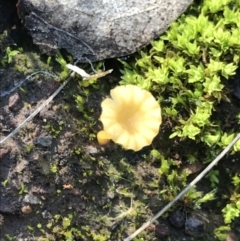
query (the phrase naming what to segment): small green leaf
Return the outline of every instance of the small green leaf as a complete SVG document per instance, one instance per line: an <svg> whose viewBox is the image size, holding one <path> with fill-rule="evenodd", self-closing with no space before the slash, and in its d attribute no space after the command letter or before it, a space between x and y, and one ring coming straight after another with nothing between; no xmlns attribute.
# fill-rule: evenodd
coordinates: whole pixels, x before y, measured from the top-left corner
<svg viewBox="0 0 240 241"><path fill-rule="evenodd" d="M232 182L236 188L237 187L240 185L240 176L238 174L234 174L236 175L232 178Z"/></svg>
<svg viewBox="0 0 240 241"><path fill-rule="evenodd" d="M212 78L206 78L204 84L203 82L204 90L204 91L210 95L214 92L222 91L222 90L224 86L225 85L221 84L221 81L219 76L214 75Z"/></svg>
<svg viewBox="0 0 240 241"><path fill-rule="evenodd" d="M211 170L207 175L207 176L210 180L212 184L218 184L219 182L219 177L218 179L219 173L219 171L217 170Z"/></svg>
<svg viewBox="0 0 240 241"><path fill-rule="evenodd" d="M225 208L222 211L222 212L224 216L224 222L227 224L231 223L237 216L238 218L240 214L240 210L238 209L237 208L234 204L227 204Z"/></svg>
<svg viewBox="0 0 240 241"><path fill-rule="evenodd" d="M161 159L162 155L155 149L151 151L151 155L154 157L152 158Z"/></svg>
<svg viewBox="0 0 240 241"><path fill-rule="evenodd" d="M164 49L164 41L163 40L159 40L157 41L152 41L151 43L153 47L153 49L157 51L158 52L162 52Z"/></svg>
<svg viewBox="0 0 240 241"><path fill-rule="evenodd" d="M221 145L224 147L230 144L231 142L234 138L234 134L229 135L226 133L224 133L221 138Z"/></svg>
<svg viewBox="0 0 240 241"><path fill-rule="evenodd" d="M192 121L192 123L196 124L200 127L204 126L208 121L211 115L213 106L213 102L201 102L197 107L195 115L193 115L191 119Z"/></svg>
<svg viewBox="0 0 240 241"><path fill-rule="evenodd" d="M168 82L169 81L168 74L168 69L166 68L158 68L154 67L156 68L149 68L148 72L146 73L146 77L147 79L151 79L152 81L157 83L160 84L164 84Z"/></svg>
<svg viewBox="0 0 240 241"><path fill-rule="evenodd" d="M207 193L202 197L198 200L197 199L197 203L203 203L214 200L216 197L215 195L217 190L215 189L211 191L212 192Z"/></svg>
<svg viewBox="0 0 240 241"><path fill-rule="evenodd" d="M221 132L219 131L214 132L216 133L208 133L210 132L205 133L203 137L200 139L204 142L209 146L211 146L215 145L219 141L221 137Z"/></svg>
<svg viewBox="0 0 240 241"><path fill-rule="evenodd" d="M70 219L66 217L64 217L62 221L63 229L67 229L67 227L69 227L71 223L71 219Z"/></svg>
<svg viewBox="0 0 240 241"><path fill-rule="evenodd" d="M195 126L196 125L190 124L186 125L183 128L182 136L183 135L185 137L189 137L191 139L195 140L195 136L199 134L200 132L200 128Z"/></svg>
<svg viewBox="0 0 240 241"><path fill-rule="evenodd" d="M240 150L240 140L238 140L233 147L233 148L235 152L239 152Z"/></svg>
<svg viewBox="0 0 240 241"><path fill-rule="evenodd" d="M210 59L210 62L207 66L208 69L212 75L214 75L219 71L221 71L224 67L224 63L219 61L216 61L212 59Z"/></svg>
<svg viewBox="0 0 240 241"><path fill-rule="evenodd" d="M161 175L164 174L166 175L168 173L170 166L169 161L163 158L161 160L161 167L159 168L159 172Z"/></svg>
<svg viewBox="0 0 240 241"><path fill-rule="evenodd" d="M235 65L232 63L228 63L230 64L226 64L224 68L222 70L222 74L225 78L229 78L228 77L233 75L237 72L234 71L239 67Z"/></svg>
<svg viewBox="0 0 240 241"><path fill-rule="evenodd" d="M184 53L185 51L188 55L189 53L189 56L196 55L198 55L200 50L200 47L198 46L196 41L192 42L194 43L188 42L185 44L187 50L184 50Z"/></svg>
<svg viewBox="0 0 240 241"><path fill-rule="evenodd" d="M230 226L220 226L219 228L215 229L214 234L215 232L216 237L220 240L225 240L229 234L230 230L231 230Z"/></svg>
<svg viewBox="0 0 240 241"><path fill-rule="evenodd" d="M190 83L199 82L197 81L202 82L203 82L204 78L204 68L202 64L200 63L197 67L194 65L190 65L190 69L189 69L184 72L188 74L188 82Z"/></svg>
<svg viewBox="0 0 240 241"><path fill-rule="evenodd" d="M181 132L182 131L178 130L174 132L169 136L169 139L171 139L177 136L180 136Z"/></svg>
<svg viewBox="0 0 240 241"><path fill-rule="evenodd" d="M175 73L178 74L183 73L185 69L184 65L185 61L184 58L183 58L179 56L177 57L179 58L172 58L168 59L168 65L171 70Z"/></svg>

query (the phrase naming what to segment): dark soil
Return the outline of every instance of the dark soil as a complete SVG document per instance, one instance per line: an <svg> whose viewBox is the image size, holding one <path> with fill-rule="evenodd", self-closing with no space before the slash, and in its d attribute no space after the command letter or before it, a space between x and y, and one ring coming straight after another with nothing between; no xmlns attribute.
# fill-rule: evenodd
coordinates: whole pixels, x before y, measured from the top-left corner
<svg viewBox="0 0 240 241"><path fill-rule="evenodd" d="M154 141L152 146L146 148L136 153L124 150L113 142L106 146L99 146L96 140L96 133L103 128L98 120L101 112L100 102L108 95L111 88L116 85L119 78L119 63L115 60L106 61L106 68L114 68L113 74L101 79L95 84L86 88L80 86L76 79L72 79L52 102L30 121L15 135L0 146L0 240L102 240L118 241L126 238L168 203L159 192L166 187L158 172L160 163L153 158L150 153L151 149L163 150L177 161L184 164L184 169L193 168L189 181L204 168L203 163L198 169L196 164L189 166L186 161L186 149L197 150L199 146L191 142L185 143L184 149L180 142L169 147L170 142L165 141L169 131L167 125L163 125L161 132ZM60 67L55 65L49 67L46 63L47 57L40 54L33 45L25 45L23 53L18 54L12 63L0 68L0 130L1 140L15 129L59 87L59 78L40 73L26 80L26 76L38 70L46 70L58 73ZM220 176L227 179L221 183L220 192L216 200L203 205L201 210L194 211L191 207L185 211L185 204L179 203L165 215L141 234L137 240L170 240L174 241L185 240L216 240L214 236L214 229L223 223L221 209L225 203L221 201L222 197L230 193L231 188L230 181L227 174L233 170L240 170L239 163L239 155L224 159L219 166ZM235 96L233 102L226 104L226 125L232 121L233 113L239 113L239 99ZM10 37L3 32L1 45L3 49L16 41ZM198 188L204 192L212 191L208 180L203 180ZM231 231L232 240L238 240L239 231L237 228ZM78 94L84 100L80 108L75 101ZM22 72L16 71L15 65L20 66ZM24 31L20 31L26 39L30 41ZM0 60L6 54L2 50ZM179 218L178 210L184 210ZM14 48L23 47L10 45ZM235 227L239 226L237 219ZM196 224L196 229L190 229Z"/></svg>

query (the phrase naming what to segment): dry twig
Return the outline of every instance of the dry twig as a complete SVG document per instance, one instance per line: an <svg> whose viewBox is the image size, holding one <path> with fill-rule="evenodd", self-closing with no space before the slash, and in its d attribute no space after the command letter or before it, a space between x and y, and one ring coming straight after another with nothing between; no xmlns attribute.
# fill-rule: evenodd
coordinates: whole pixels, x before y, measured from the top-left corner
<svg viewBox="0 0 240 241"><path fill-rule="evenodd" d="M136 237L137 235L145 229L163 214L177 201L184 195L196 184L216 165L225 155L233 146L240 138L240 132L229 145L212 161L196 178L186 187L170 202L161 210L153 217L148 221L145 223L131 235L123 240L124 241L129 241Z"/></svg>

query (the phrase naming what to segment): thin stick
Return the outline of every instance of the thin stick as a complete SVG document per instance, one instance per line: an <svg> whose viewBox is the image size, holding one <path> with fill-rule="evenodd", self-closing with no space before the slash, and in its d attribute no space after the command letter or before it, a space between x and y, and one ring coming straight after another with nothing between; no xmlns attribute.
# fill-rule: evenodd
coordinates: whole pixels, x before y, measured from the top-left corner
<svg viewBox="0 0 240 241"><path fill-rule="evenodd" d="M153 217L147 222L144 224L131 235L123 240L124 241L130 241L151 224L163 214L178 200L186 193L208 173L225 155L240 138L240 132L229 145L212 161L196 178L186 187L170 202L160 211Z"/></svg>
<svg viewBox="0 0 240 241"><path fill-rule="evenodd" d="M112 69L102 72L93 74L94 75L90 75L87 73L82 69L75 65L69 64L68 64L65 66L74 72L80 75L83 79L84 80L96 79L106 76L108 74L109 74L114 70Z"/></svg>
<svg viewBox="0 0 240 241"><path fill-rule="evenodd" d="M0 144L2 144L8 139L13 136L29 121L34 117L46 106L50 103L69 81L71 78L72 71L66 81L64 81L54 93L41 105L27 118L16 128L7 136L1 140L0 139ZM112 72L112 70L110 70L96 74L92 75L87 74L85 71L77 67L70 64L68 64L67 67L74 71L81 75L84 80L88 80L94 78L99 78L103 77L108 74ZM40 71L30 75L30 77L36 74L36 73L46 73L42 71L40 72ZM29 77L25 78L28 79ZM77 72L76 70L77 68Z"/></svg>
<svg viewBox="0 0 240 241"><path fill-rule="evenodd" d="M23 80L18 83L18 84L8 91L0 92L0 97L3 97L10 94L22 85L25 81L29 79L35 75L39 74L43 74L47 76L52 76L50 77L56 78L57 76L46 71L38 71L36 72L35 72L29 75Z"/></svg>
<svg viewBox="0 0 240 241"><path fill-rule="evenodd" d="M57 90L42 104L29 116L16 128L7 136L1 140L0 139L0 144L2 144L8 139L16 134L24 125L34 117L46 106L50 103L53 99L63 88L69 81L72 78L70 77L64 82L63 82Z"/></svg>

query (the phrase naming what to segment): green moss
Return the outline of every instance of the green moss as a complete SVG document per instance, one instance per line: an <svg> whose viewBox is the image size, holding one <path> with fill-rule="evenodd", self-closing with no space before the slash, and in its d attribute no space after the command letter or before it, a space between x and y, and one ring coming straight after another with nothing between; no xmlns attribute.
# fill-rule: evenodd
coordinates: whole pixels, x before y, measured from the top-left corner
<svg viewBox="0 0 240 241"><path fill-rule="evenodd" d="M98 147L96 141L96 134L102 125L97 121L99 117L101 97L93 101L92 95L96 95L104 89L103 85L100 81L93 79L84 81L77 75L63 91L64 99L64 108L73 118L53 123L46 123L45 128L56 138L61 138L64 134L66 127L65 123L74 130L72 148L69 154L69 160L66 164L67 174L62 174L63 168L56 159L50 166L51 172L56 173L48 178L69 174L69 179L75 191L81 190L79 200L86 205L84 212L84 223L80 223L78 215L82 214L82 210L76 214L69 208L61 207L60 214L52 213L53 218L33 228L29 225L28 229L34 234L40 233L40 240L119 240L130 234L155 214L165 204L173 199L189 182L192 177L184 169L186 164L205 163L210 161L225 147L231 142L237 132L240 118L236 114L236 124L228 128L224 127L226 121L221 107L223 103L231 105L225 82L234 75L239 63L240 49L239 2L227 0L213 1L207 0L201 5L194 5L172 25L158 40L152 41L150 48L140 51L134 61L123 62L122 79L120 84L134 84L152 92L162 106L163 120L160 133L155 139L152 145L140 152L136 153L126 151L112 143L105 147ZM208 176L208 188L201 191L194 187L180 200L179 205L192 209L199 209L203 203L213 200L222 190L220 186L222 182L220 170L212 170ZM239 213L239 176L235 175L233 180L234 186L223 210L226 225L216 230L216 236L220 239L229 231ZM3 61L5 65L13 65L16 70L26 73L36 68L28 54L14 52L10 50ZM70 57L65 57L58 53L55 61L49 57L45 62L37 66L42 69L53 70L60 75L60 79L65 80L69 73L65 63L74 63ZM54 194L60 199L73 194L57 185ZM154 240L154 234L146 230L135 240ZM97 154L91 155L85 149L86 144L97 148ZM18 192L24 195L27 191L23 183ZM232 154L240 150L240 142L235 145ZM31 154L32 146L25 146L25 152ZM97 71L102 67L102 62L94 66ZM73 169L75 178L71 178ZM138 164L132 166L129 162ZM88 69L88 74L93 71ZM3 185L8 185L6 180Z"/></svg>
<svg viewBox="0 0 240 241"><path fill-rule="evenodd" d="M168 31L157 40L152 42L152 48L147 52L142 50L135 63L130 63L123 62L124 67L121 84L134 84L152 91L162 104L163 108L163 116L170 119L174 125L174 129L170 137L172 138L177 136L183 139L188 138L198 141L202 141L209 145L209 133L215 133L217 124L216 120L211 120L215 108L220 101L229 100L226 95L227 90L224 86L223 82L234 74L239 64L240 44L238 40L239 28L239 12L238 3L230 1L220 2L216 4L206 0L202 6L192 6L188 13L184 14L175 22L171 26Z"/></svg>
<svg viewBox="0 0 240 241"><path fill-rule="evenodd" d="M239 40L240 32L240 1L224 0L218 1L204 0L201 5L193 4L176 22L172 23L169 29L158 40L152 41L150 48L140 51L138 55L134 61L121 61L123 65L121 85L132 84L137 85L152 92L161 104L162 108L163 122L160 133L155 143L159 142L159 149L153 149L151 153L156 162L160 161L159 173L165 184L160 193L165 200L171 201L183 188L187 183L188 174L180 171L182 164L176 165L176 161L168 156L176 150L176 143L184 149L181 153L182 162L193 163L199 159L203 163L212 161L217 154L230 143L239 131L239 113L229 113L234 121L230 127L226 129L226 108L232 109L232 105L227 83L230 78L235 75L240 62L240 44ZM212 170L207 177L214 189L205 195L194 187L182 200L193 208L199 208L201 203L215 199L216 192L222 192L221 172L217 170ZM230 227L239 215L238 205L234 201L239 195L240 190L236 188L223 211L226 225L216 230L216 236L222 241ZM158 179L149 183L149 190L159 189ZM235 154L240 151L240 140L234 147L231 154ZM234 171L227 175L235 175Z"/></svg>

